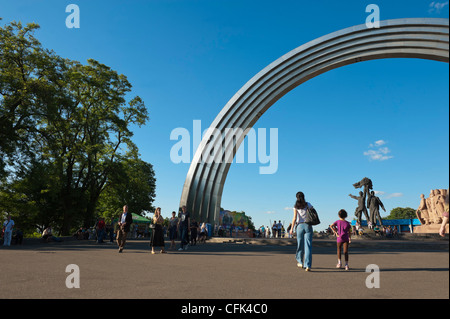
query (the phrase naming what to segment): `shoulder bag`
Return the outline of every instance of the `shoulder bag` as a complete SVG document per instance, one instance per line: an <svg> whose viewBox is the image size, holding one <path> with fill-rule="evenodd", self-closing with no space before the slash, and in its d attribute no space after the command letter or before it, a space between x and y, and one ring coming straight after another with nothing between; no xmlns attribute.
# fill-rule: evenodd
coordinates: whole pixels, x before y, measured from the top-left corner
<svg viewBox="0 0 450 319"><path fill-rule="evenodd" d="M305 221L305 223L312 226L320 224L320 220L317 211L311 206L312 207L307 206L307 211Z"/></svg>

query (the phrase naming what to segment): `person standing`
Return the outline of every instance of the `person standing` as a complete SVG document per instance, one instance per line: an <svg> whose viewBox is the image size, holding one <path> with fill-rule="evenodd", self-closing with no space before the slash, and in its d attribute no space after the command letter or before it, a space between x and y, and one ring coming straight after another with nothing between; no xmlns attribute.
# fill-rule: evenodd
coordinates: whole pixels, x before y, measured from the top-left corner
<svg viewBox="0 0 450 319"><path fill-rule="evenodd" d="M171 242L170 248L168 249L175 249L176 247L175 243L175 239L177 239L177 230L178 218L176 217L176 213L174 210L172 213L172 216L169 222L169 238Z"/></svg>
<svg viewBox="0 0 450 319"><path fill-rule="evenodd" d="M190 240L191 246L195 246L197 242L198 230L198 224L196 220L194 219L192 219L190 225Z"/></svg>
<svg viewBox="0 0 450 319"><path fill-rule="evenodd" d="M105 233L106 225L104 219L105 218L100 218L98 222L96 227L97 233L97 243L103 243L103 238L105 237Z"/></svg>
<svg viewBox="0 0 450 319"><path fill-rule="evenodd" d="M117 238L117 242L119 247L119 253L122 253L124 246L126 242L128 232L130 232L130 227L133 221L132 218L132 214L128 212L128 205L124 205L123 207L123 211L119 217L118 224Z"/></svg>
<svg viewBox="0 0 450 319"><path fill-rule="evenodd" d="M181 237L181 241L179 251L186 250L187 250L189 239L188 240L190 225L190 214L191 213L187 212L186 206L182 206L182 211L180 214L178 225Z"/></svg>
<svg viewBox="0 0 450 319"><path fill-rule="evenodd" d="M152 243L151 245L152 249L151 254L155 254L154 248L157 247L162 247L161 249L161 253L166 253L165 248L165 246L163 228L164 219L161 215L161 209L159 206L155 211L153 219L153 223L155 226L152 233Z"/></svg>
<svg viewBox="0 0 450 319"><path fill-rule="evenodd" d="M276 238L277 236L277 224L275 220L272 226L272 234L273 238Z"/></svg>
<svg viewBox="0 0 450 319"><path fill-rule="evenodd" d="M309 203L305 201L305 197L302 192L298 192L296 195L297 200L296 201L293 210L294 214L292 224L297 226L292 227L290 231L291 236L293 233L293 229L296 228L297 238L297 245L296 254L297 266L302 269L304 266L306 271L310 271L312 264L312 249L313 227L310 225L305 223L307 212L307 208L312 208L313 206Z"/></svg>
<svg viewBox="0 0 450 319"><path fill-rule="evenodd" d="M341 252L343 247L345 261L345 270L349 270L348 262L349 258L348 251L349 243L351 243L351 224L344 219L348 216L347 212L342 208L338 213L340 219L334 222L330 227L336 236L337 238L337 250L338 262L336 268L341 268L342 265L341 260Z"/></svg>
<svg viewBox="0 0 450 319"><path fill-rule="evenodd" d="M6 220L3 224L4 239L4 243L3 246L10 246L11 244L12 232L15 224L10 215L8 215Z"/></svg>
<svg viewBox="0 0 450 319"><path fill-rule="evenodd" d="M281 221L280 219L277 225L277 237L280 238L282 237L282 226L283 226L281 222Z"/></svg>

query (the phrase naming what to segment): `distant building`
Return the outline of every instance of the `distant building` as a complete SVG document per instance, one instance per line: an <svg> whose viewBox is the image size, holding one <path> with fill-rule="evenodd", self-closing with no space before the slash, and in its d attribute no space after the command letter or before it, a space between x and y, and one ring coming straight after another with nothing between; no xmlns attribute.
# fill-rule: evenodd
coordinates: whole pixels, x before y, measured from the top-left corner
<svg viewBox="0 0 450 319"><path fill-rule="evenodd" d="M414 231L414 227L419 226L421 226L419 219L382 219L383 225L383 226L387 226L396 227L399 233L404 232L408 232L413 233ZM367 227L367 223L366 219L361 221L361 226L363 227ZM356 220L352 220L351 225L354 226L356 225Z"/></svg>

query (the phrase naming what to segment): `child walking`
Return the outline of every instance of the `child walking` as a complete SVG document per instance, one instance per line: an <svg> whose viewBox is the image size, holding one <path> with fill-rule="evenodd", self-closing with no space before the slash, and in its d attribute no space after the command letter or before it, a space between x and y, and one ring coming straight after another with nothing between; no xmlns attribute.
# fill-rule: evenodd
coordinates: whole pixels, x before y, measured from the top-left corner
<svg viewBox="0 0 450 319"><path fill-rule="evenodd" d="M338 213L340 219L333 223L330 227L334 233L337 237L337 247L338 263L335 268L341 268L342 265L341 260L341 251L343 247L345 261L345 270L349 270L348 261L349 260L348 249L349 243L351 243L351 224L344 219L348 216L347 212L342 208Z"/></svg>

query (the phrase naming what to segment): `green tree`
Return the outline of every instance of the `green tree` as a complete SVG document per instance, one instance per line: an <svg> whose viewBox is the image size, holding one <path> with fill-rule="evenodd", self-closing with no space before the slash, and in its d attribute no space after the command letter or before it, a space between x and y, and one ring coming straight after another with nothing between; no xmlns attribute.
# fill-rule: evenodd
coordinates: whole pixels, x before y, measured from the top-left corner
<svg viewBox="0 0 450 319"><path fill-rule="evenodd" d="M392 209L390 213L387 217L382 217L385 219L412 219L417 218L416 215L416 210L412 208L408 207L404 208L400 207L395 207L397 208Z"/></svg>
<svg viewBox="0 0 450 319"><path fill-rule="evenodd" d="M114 171L125 158L138 159L138 147L131 140L133 134L131 127L144 125L148 119L147 110L140 96L130 97L131 85L125 76L90 58L86 65L57 56L54 52L44 49L33 34L39 27L36 23L25 26L15 22L0 28L0 175L2 196L6 201L0 203L0 211L11 210L25 198L39 198L39 201L29 200L26 206L29 220L38 220L49 208L55 216L51 219L65 235L70 233L71 228L81 223L85 226L91 226L94 221L97 203L110 178L114 177ZM40 185L34 176L40 170L46 181Z"/></svg>
<svg viewBox="0 0 450 319"><path fill-rule="evenodd" d="M99 214L107 220L113 220L122 210L123 205L127 204L130 212L141 215L145 212L150 211L154 211L153 203L155 195L156 180L152 165L139 159L124 159L117 163L111 173L104 190L100 196L97 210Z"/></svg>
<svg viewBox="0 0 450 319"><path fill-rule="evenodd" d="M35 30L40 27L34 23L24 26L19 22L13 22L0 28L0 177L6 175L5 167L10 167L13 172L18 167L22 167L27 164L29 159L34 157L34 152L29 142L35 138L38 119L45 116L60 103L65 103L66 95L62 89L65 86L61 76L65 70L65 60L59 57L52 52L44 49L33 35Z"/></svg>

